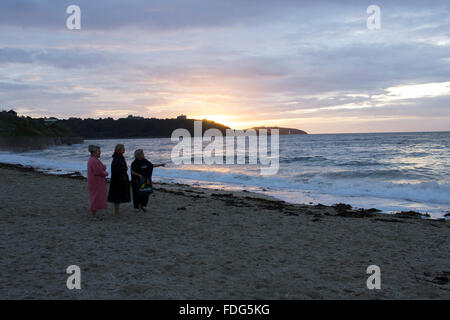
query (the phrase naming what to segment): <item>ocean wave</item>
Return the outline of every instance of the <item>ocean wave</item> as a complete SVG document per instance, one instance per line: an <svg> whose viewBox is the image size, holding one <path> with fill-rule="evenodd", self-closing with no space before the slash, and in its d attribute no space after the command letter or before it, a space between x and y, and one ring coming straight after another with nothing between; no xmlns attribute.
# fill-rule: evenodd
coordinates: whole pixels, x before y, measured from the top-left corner
<svg viewBox="0 0 450 320"><path fill-rule="evenodd" d="M336 195L351 196L367 196L391 199L396 199L409 201L426 202L450 205L450 184L434 182L406 183L400 183L388 182L365 179L356 180L344 179L330 179L323 176L316 176L315 178L305 179L295 181L277 176L267 176L236 174L226 174L218 172L213 172L189 170L165 169L167 170L160 170L154 175L160 178L182 178L202 181L217 182L234 185L261 187L273 189L286 189L302 191L308 190Z"/></svg>
<svg viewBox="0 0 450 320"><path fill-rule="evenodd" d="M337 166L355 167L372 166L377 166L384 165L381 163L376 161L362 160L349 160L351 161L335 162Z"/></svg>
<svg viewBox="0 0 450 320"><path fill-rule="evenodd" d="M323 162L328 161L328 159L322 156L299 156L301 157L285 158L280 158L280 163L293 163L297 162L301 163L306 162Z"/></svg>
<svg viewBox="0 0 450 320"><path fill-rule="evenodd" d="M390 135L374 136L368 141L359 137L360 142L350 141L350 136L311 136L300 141L294 137L279 137L285 140L285 149L280 151L280 169L278 174L273 176L260 176L259 166L242 165L218 166L176 166L170 163L170 141L154 139L130 140L125 141L128 151L143 147L152 161L169 163L166 167L154 171L155 181L178 181L186 179L193 183L207 182L211 186L218 185L236 188L259 188L267 190L268 195L286 191L295 196L300 194L331 195L345 199L345 197L375 197L383 200L396 199L400 203L429 203L443 204L444 209L450 208L450 174L446 149L426 156L422 145L414 149L394 146L393 142L387 143L384 139ZM67 173L77 171L86 176L87 145L65 146L18 154L0 152L0 162L26 165L52 173ZM103 147L102 161L109 167L114 146L119 141L107 140L96 142ZM444 141L450 135L428 135L436 138L430 139L430 145L434 146L438 138ZM128 164L134 159L131 151L126 154Z"/></svg>
<svg viewBox="0 0 450 320"><path fill-rule="evenodd" d="M333 171L322 173L323 176L328 177L334 179L338 178L341 179L351 179L372 178L376 179L379 178L400 179L416 179L423 178L423 175L410 170L400 169L382 169L378 170L374 169L366 169L364 170L358 169L351 170Z"/></svg>
<svg viewBox="0 0 450 320"><path fill-rule="evenodd" d="M410 201L441 204L450 205L450 184L434 182L406 183L381 182L363 181L357 182L345 181L335 181L327 188L327 192L335 194L350 196L367 196L391 199L396 199Z"/></svg>

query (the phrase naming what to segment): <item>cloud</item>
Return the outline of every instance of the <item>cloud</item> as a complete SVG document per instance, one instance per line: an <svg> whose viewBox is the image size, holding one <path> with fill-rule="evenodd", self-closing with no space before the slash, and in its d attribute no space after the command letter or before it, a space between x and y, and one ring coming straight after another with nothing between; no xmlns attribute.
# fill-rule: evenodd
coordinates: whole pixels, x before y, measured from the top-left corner
<svg viewBox="0 0 450 320"><path fill-rule="evenodd" d="M86 0L79 0L75 2L82 10L82 25L89 29L102 30L109 30L129 27L157 31L171 31L186 28L214 28L235 25L260 25L268 22L285 18L288 13L293 14L299 19L299 23L306 22L323 22L327 20L335 20L342 13L360 12L364 14L368 5L367 1L356 0L337 3L331 0L313 1L283 0L230 0L226 1L216 0L129 0L125 3L121 0L96 1ZM30 28L65 28L66 8L74 2L70 0L1 0L0 5L0 25ZM380 0L376 3L382 8L382 12L387 14L391 11L397 20L423 18L421 12L427 12L432 8L443 10L448 10L448 4L442 1L410 1L404 0L398 1ZM348 16L345 21L365 20L361 14L357 16Z"/></svg>
<svg viewBox="0 0 450 320"><path fill-rule="evenodd" d="M389 93L386 94L373 96L372 98L378 101L385 102L400 100L411 99L416 99L430 97L437 97L445 95L450 95L450 81L446 82L439 82L419 84L397 86L388 88L385 90Z"/></svg>
<svg viewBox="0 0 450 320"><path fill-rule="evenodd" d="M277 119L303 125L302 118L317 121L316 117L340 118L376 116L383 117L399 112L398 116L426 116L422 109L428 108L432 114L445 115L447 101L443 95L427 95L427 84L447 82L450 73L449 36L449 2L432 0L432 4L419 1L378 1L382 17L382 29L375 31L366 29L366 1L347 1L341 4L330 1L252 1L177 0L151 1L76 1L82 11L82 31L69 31L65 28L66 8L72 1L20 1L2 0L0 4L0 65L2 72L0 79L0 102L21 106L25 110L44 110L57 116L92 116L133 112L147 116L172 116L180 112L201 115L226 115L235 122L238 117L264 120ZM423 90L423 95L410 93Z"/></svg>
<svg viewBox="0 0 450 320"><path fill-rule="evenodd" d="M278 6L274 6L273 2L268 0L252 1L217 1L195 0L186 1L182 0L154 0L150 2L142 0L132 0L125 2L120 0L98 1L78 0L77 5L81 8L83 24L86 28L100 30L116 29L126 27L139 27L151 30L176 30L182 28L214 27L237 23L246 23L250 20L254 20L258 17L272 15L280 9L285 10L286 6L291 7L296 1L280 1ZM0 4L0 23L4 25L25 27L52 28L65 27L65 21L68 16L65 12L66 8L73 3L67 0L59 1L43 0L39 1L11 0L3 0Z"/></svg>
<svg viewBox="0 0 450 320"><path fill-rule="evenodd" d="M28 49L5 47L0 49L0 64L16 63L27 64L48 65L57 68L67 69L78 68L94 68L97 66L105 64L107 60L100 52L91 52L79 50L65 50L49 48L35 49Z"/></svg>

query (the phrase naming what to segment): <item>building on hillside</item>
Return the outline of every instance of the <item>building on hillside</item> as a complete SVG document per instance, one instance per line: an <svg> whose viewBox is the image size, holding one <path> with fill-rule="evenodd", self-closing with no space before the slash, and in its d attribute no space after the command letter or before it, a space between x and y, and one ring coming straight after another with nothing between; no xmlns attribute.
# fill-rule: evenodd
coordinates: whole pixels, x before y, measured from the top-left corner
<svg viewBox="0 0 450 320"><path fill-rule="evenodd" d="M59 120L57 118L53 117L49 118L45 118L44 121L45 124L50 124L55 123Z"/></svg>
<svg viewBox="0 0 450 320"><path fill-rule="evenodd" d="M128 117L128 119L143 120L144 118L145 117L138 116L128 115L127 119Z"/></svg>

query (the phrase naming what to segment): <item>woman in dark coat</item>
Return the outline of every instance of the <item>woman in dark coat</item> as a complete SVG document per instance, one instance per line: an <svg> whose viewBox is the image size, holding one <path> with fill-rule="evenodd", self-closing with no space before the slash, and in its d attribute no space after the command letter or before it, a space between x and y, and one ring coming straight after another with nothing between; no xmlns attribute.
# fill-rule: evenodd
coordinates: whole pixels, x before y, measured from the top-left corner
<svg viewBox="0 0 450 320"><path fill-rule="evenodd" d="M120 203L126 203L131 201L130 188L130 184L128 174L128 168L124 157L125 149L124 145L118 144L115 149L113 156L113 160L111 164L111 172L110 187L108 197L108 201L114 203L114 210L115 216L119 216L120 210Z"/></svg>
<svg viewBox="0 0 450 320"><path fill-rule="evenodd" d="M134 208L146 212L146 208L149 198L149 194L143 194L138 192L140 186L143 179L144 180L151 179L153 170L156 167L165 166L165 164L153 164L145 158L144 153L142 149L135 150L135 159L131 165L132 185L133 196L133 200Z"/></svg>

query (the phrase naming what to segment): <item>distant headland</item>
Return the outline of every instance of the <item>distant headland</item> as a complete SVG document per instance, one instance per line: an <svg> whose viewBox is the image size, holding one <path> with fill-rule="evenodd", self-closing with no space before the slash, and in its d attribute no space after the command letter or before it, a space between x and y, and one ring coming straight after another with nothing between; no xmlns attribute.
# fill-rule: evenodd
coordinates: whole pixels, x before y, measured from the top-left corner
<svg viewBox="0 0 450 320"><path fill-rule="evenodd" d="M224 136L227 129L232 129L222 124L206 119L190 119L185 115L181 115L176 118L167 118L163 119L153 118L146 118L139 116L129 115L128 117L117 119L110 118L90 119L72 118L60 120L57 122L69 128L78 135L86 139L105 139L138 138L171 137L173 131L180 128L187 129L194 136L194 121L202 121L202 133L209 129L219 129ZM270 135L270 129L278 129L280 135L297 134L307 134L306 132L298 129L275 127L255 127L254 130L267 129Z"/></svg>
<svg viewBox="0 0 450 320"><path fill-rule="evenodd" d="M47 118L35 118L20 116L13 110L0 112L0 150L20 151L34 149L43 149L47 147L64 144L71 144L82 143L84 139L110 139L171 137L173 131L180 128L186 129L194 135L194 121L202 121L203 134L207 129L219 129L225 136L226 130L232 128L210 120L188 119L184 114L174 118L160 119L129 115L128 117L118 119L108 118L93 119L89 118L84 119L72 117L67 119ZM253 127L258 133L260 129L267 129L269 135L272 129L278 129L280 135L301 134L308 134L300 129L273 127Z"/></svg>
<svg viewBox="0 0 450 320"><path fill-rule="evenodd" d="M273 129L278 129L280 135L291 135L306 134L308 133L302 130L292 128L274 127L265 127L261 126L263 127L255 127L251 128L254 129L258 131L261 129L266 129L269 135L271 131Z"/></svg>

